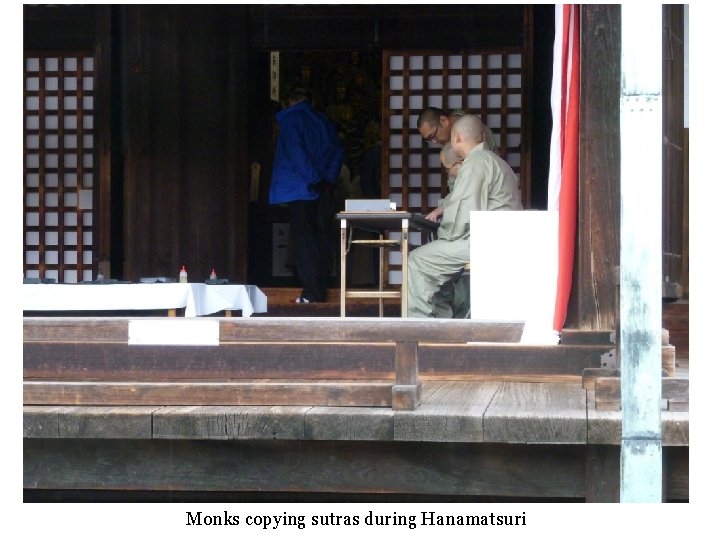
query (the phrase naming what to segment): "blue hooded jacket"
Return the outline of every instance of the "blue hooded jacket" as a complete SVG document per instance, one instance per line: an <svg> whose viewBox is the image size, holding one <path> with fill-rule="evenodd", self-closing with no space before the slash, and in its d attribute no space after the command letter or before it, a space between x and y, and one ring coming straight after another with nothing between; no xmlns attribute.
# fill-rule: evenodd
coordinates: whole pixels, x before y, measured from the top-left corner
<svg viewBox="0 0 720 540"><path fill-rule="evenodd" d="M279 204L300 200L313 200L319 198L319 192L310 186L319 182L336 182L344 157L344 151L335 126L325 115L317 111L306 101L301 101L275 114L280 127L277 140L269 196L269 204Z"/></svg>

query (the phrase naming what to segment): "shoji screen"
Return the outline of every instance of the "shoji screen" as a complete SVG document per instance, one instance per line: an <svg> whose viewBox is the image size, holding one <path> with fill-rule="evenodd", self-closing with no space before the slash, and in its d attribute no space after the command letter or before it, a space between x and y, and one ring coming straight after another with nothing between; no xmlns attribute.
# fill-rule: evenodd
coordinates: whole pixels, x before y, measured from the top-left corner
<svg viewBox="0 0 720 540"><path fill-rule="evenodd" d="M525 185L526 167L522 158L523 114L522 88L523 76L523 51L518 48L499 51L485 51L454 53L442 52L411 52L385 51L383 59L383 139L384 144L383 175L383 193L396 203L398 208L416 212L427 213L436 207L439 199L447 193L447 178L439 160L440 146L424 143L416 128L419 113L427 107L434 106L449 112L456 108L479 116L493 131L500 155L508 162L518 176L521 186ZM399 253L390 253L391 283L399 283ZM410 240L414 244L420 244L420 233L413 233Z"/></svg>
<svg viewBox="0 0 720 540"><path fill-rule="evenodd" d="M94 77L94 60L90 52L25 53L24 69L24 277L54 278L60 283L74 283L92 279L93 251L94 128L93 103Z"/></svg>

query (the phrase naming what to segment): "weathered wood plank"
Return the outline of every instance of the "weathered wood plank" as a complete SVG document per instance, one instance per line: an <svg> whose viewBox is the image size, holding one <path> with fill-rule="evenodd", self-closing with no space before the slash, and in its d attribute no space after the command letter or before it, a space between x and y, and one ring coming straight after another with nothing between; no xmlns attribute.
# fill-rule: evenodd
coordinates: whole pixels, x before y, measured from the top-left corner
<svg viewBox="0 0 720 540"><path fill-rule="evenodd" d="M363 441L393 441L393 427L395 412L391 409L383 408L350 407L341 409L326 407L312 407L305 415L305 439L314 440Z"/></svg>
<svg viewBox="0 0 720 540"><path fill-rule="evenodd" d="M483 419L484 440L490 442L529 443L585 443L587 438L585 391L579 386L557 383L503 383L488 408Z"/></svg>
<svg viewBox="0 0 720 540"><path fill-rule="evenodd" d="M621 377L598 377L595 381L595 395L596 403L620 403L621 399ZM671 399L674 401L689 402L689 379L662 376L661 399Z"/></svg>
<svg viewBox="0 0 720 540"><path fill-rule="evenodd" d="M394 343L340 343L336 342L292 343L224 343L217 347L150 346L129 346L124 343L91 343L25 342L23 346L23 377L63 380L151 380L249 378L330 379L338 378L367 379L394 379ZM420 376L435 378L466 376L474 377L557 376L579 377L585 368L599 368L601 355L608 349L601 346L532 346L512 344L421 344L418 348Z"/></svg>
<svg viewBox="0 0 720 540"><path fill-rule="evenodd" d="M145 439L151 437L152 413L158 408L153 406L121 406L85 407L63 406L28 406L23 408L23 437L36 438L56 437L61 438L100 438Z"/></svg>
<svg viewBox="0 0 720 540"><path fill-rule="evenodd" d="M587 444L597 444L620 445L622 437L622 413L618 410L596 410L589 406L587 412L588 417L587 424ZM689 446L689 413L683 412L661 411L661 432L663 446Z"/></svg>
<svg viewBox="0 0 720 540"><path fill-rule="evenodd" d="M67 405L316 405L339 406L391 406L391 383L383 382L315 381L311 382L271 381L255 380L242 382L210 381L194 382L140 382L24 381L24 404Z"/></svg>
<svg viewBox="0 0 720 540"><path fill-rule="evenodd" d="M193 406L181 407L167 406L156 411L153 416L153 438L164 439L282 439L296 440L305 438L304 417L310 406Z"/></svg>
<svg viewBox="0 0 720 540"><path fill-rule="evenodd" d="M489 342L502 343L519 341L522 335L524 322L492 322L452 319L355 318L321 317L236 318L218 317L220 328L220 342L250 341L254 342L323 341L394 341L419 341L448 343L459 342ZM129 318L57 318L24 318L24 341L127 341L127 329Z"/></svg>
<svg viewBox="0 0 720 540"><path fill-rule="evenodd" d="M23 438L56 438L60 437L59 428L59 411L63 410L65 406L23 406Z"/></svg>
<svg viewBox="0 0 720 540"><path fill-rule="evenodd" d="M620 501L620 447L616 445L604 445L588 444L587 449L586 492L586 503L607 503Z"/></svg>
<svg viewBox="0 0 720 540"><path fill-rule="evenodd" d="M340 441L147 440L25 439L23 451L23 487L41 489L98 489L311 492L338 493L380 493L474 495L504 497L585 497L585 460L583 447L572 445L545 446L456 443L415 443Z"/></svg>
<svg viewBox="0 0 720 540"><path fill-rule="evenodd" d="M476 383L455 381L426 383L424 389L426 393L422 404L415 410L411 412L396 411L394 423L394 440L422 441L483 442L483 415L501 383Z"/></svg>

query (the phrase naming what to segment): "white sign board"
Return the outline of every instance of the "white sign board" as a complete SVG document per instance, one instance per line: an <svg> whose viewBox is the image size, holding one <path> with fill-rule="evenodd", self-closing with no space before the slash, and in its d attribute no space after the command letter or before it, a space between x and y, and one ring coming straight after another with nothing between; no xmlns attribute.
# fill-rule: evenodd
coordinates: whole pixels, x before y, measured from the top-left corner
<svg viewBox="0 0 720 540"><path fill-rule="evenodd" d="M470 223L471 229L470 251L471 269L471 315L472 319L495 320L525 320L525 328L521 343L558 344L558 335L553 329L553 321L557 283L558 212L524 210L520 211L471 211Z"/></svg>

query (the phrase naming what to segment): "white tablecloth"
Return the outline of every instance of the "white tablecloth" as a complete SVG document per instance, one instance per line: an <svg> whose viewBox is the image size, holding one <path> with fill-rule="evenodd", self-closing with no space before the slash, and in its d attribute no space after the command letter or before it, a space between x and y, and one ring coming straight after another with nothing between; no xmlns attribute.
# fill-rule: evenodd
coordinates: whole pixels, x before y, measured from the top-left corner
<svg viewBox="0 0 720 540"><path fill-rule="evenodd" d="M242 317L248 317L255 313L267 313L267 297L256 285L208 285L201 283L160 283L142 284L23 284L22 290L23 311L81 311L104 310L151 310L185 308L185 318L211 314L226 310L242 310Z"/></svg>

